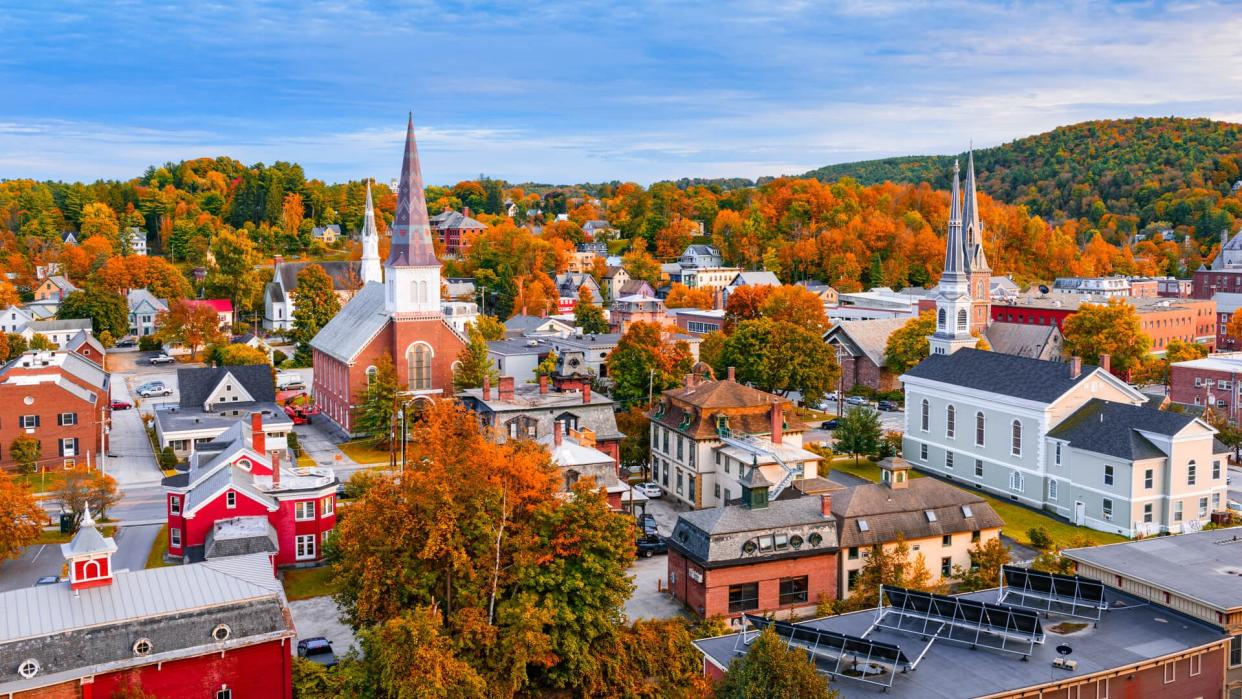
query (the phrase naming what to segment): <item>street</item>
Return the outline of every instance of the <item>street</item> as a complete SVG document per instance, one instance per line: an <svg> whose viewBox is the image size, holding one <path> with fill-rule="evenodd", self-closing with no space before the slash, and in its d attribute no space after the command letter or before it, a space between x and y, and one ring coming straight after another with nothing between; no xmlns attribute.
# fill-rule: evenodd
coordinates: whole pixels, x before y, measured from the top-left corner
<svg viewBox="0 0 1242 699"><path fill-rule="evenodd" d="M27 547L20 557L0 563L0 593L32 586L39 577L62 574L64 563L59 544L41 544ZM118 548L113 557L114 570L141 570L145 568L148 556L161 525L145 525L119 528L114 536Z"/></svg>

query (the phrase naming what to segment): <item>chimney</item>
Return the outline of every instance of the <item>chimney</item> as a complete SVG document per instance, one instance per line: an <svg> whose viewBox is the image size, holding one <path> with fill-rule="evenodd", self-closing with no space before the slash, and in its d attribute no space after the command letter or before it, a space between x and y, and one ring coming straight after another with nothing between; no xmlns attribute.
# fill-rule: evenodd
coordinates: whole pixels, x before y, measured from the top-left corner
<svg viewBox="0 0 1242 699"><path fill-rule="evenodd" d="M279 488L280 484L281 461L280 452L278 451L272 451L271 456L272 482L273 488Z"/></svg>
<svg viewBox="0 0 1242 699"><path fill-rule="evenodd" d="M252 412L251 417L252 449L261 456L267 457L265 434L262 427L262 414L258 412Z"/></svg>
<svg viewBox="0 0 1242 699"><path fill-rule="evenodd" d="M583 404L591 404L591 388L589 383L583 383L582 387L583 399Z"/></svg>
<svg viewBox="0 0 1242 699"><path fill-rule="evenodd" d="M545 375L541 375L538 377L539 387L539 391L540 395L546 395L548 392L548 377Z"/></svg>
<svg viewBox="0 0 1242 699"><path fill-rule="evenodd" d="M499 380L499 398L503 401L512 401L514 397L514 377L510 376L502 376Z"/></svg>
<svg viewBox="0 0 1242 699"><path fill-rule="evenodd" d="M821 516L827 518L832 516L831 505L831 493L821 494Z"/></svg>
<svg viewBox="0 0 1242 699"><path fill-rule="evenodd" d="M771 441L778 445L782 443L783 431L783 426L782 405L779 403L773 403L771 407Z"/></svg>
<svg viewBox="0 0 1242 699"><path fill-rule="evenodd" d="M1099 363L1101 368L1106 372L1111 373L1111 355L1106 353L1099 355Z"/></svg>
<svg viewBox="0 0 1242 699"><path fill-rule="evenodd" d="M275 268L279 266L283 260L283 256L278 254L273 256L273 267Z"/></svg>
<svg viewBox="0 0 1242 699"><path fill-rule="evenodd" d="M694 376L692 373L684 375L684 384L686 388L692 388L694 385Z"/></svg>
<svg viewBox="0 0 1242 699"><path fill-rule="evenodd" d="M563 442L563 425L559 420L554 423L554 444L557 448L561 446Z"/></svg>
<svg viewBox="0 0 1242 699"><path fill-rule="evenodd" d="M735 377L735 367L731 366L727 368L727 380L732 382L736 380Z"/></svg>
<svg viewBox="0 0 1242 699"><path fill-rule="evenodd" d="M1075 379L1079 377L1081 373L1082 359L1078 356L1072 356L1070 362L1070 378Z"/></svg>
<svg viewBox="0 0 1242 699"><path fill-rule="evenodd" d="M482 390L482 396L485 401L491 400L491 385L490 376L486 375L483 377Z"/></svg>

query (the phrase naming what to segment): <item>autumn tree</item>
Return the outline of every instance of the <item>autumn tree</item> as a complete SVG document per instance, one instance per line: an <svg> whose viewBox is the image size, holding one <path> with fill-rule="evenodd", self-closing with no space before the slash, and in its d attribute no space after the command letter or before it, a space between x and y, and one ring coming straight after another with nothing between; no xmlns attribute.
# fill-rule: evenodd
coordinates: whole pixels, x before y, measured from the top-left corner
<svg viewBox="0 0 1242 699"><path fill-rule="evenodd" d="M724 341L719 362L726 367L735 366L737 379L766 391L786 395L796 390L809 403L814 403L834 389L840 375L840 369L835 354L824 341L820 332L788 322L761 318L742 322Z"/></svg>
<svg viewBox="0 0 1242 699"><path fill-rule="evenodd" d="M631 241L631 249L622 256L622 265L631 278L646 281L654 287L662 281L663 276L659 262L646 250L646 241L642 238L636 238Z"/></svg>
<svg viewBox="0 0 1242 699"><path fill-rule="evenodd" d="M0 470L0 562L20 556L24 548L34 543L39 539L43 524L49 518L27 486L17 484L8 474Z"/></svg>
<svg viewBox="0 0 1242 699"><path fill-rule="evenodd" d="M4 309L10 306L20 303L20 297L14 285L6 278L0 277L0 309Z"/></svg>
<svg viewBox="0 0 1242 699"><path fill-rule="evenodd" d="M866 563L860 570L850 592L846 609L859 609L877 606L879 599L880 586L897 587L922 591L935 591L940 587L931 583L931 575L922 551L913 556L903 536L899 534L894 544L872 546Z"/></svg>
<svg viewBox="0 0 1242 699"><path fill-rule="evenodd" d="M474 323L474 328L480 332L486 341L496 341L504 338L506 331L504 324L495 317L490 315L479 314Z"/></svg>
<svg viewBox="0 0 1242 699"><path fill-rule="evenodd" d="M9 456L14 462L18 471L22 473L32 473L37 470L42 454L42 444L38 438L22 434L14 438L9 446Z"/></svg>
<svg viewBox="0 0 1242 699"><path fill-rule="evenodd" d="M84 240L93 237L102 237L115 246L118 241L119 233L119 224L115 213L107 204L100 202L93 202L86 205L82 210L82 221L79 229Z"/></svg>
<svg viewBox="0 0 1242 699"><path fill-rule="evenodd" d="M722 332L718 330L707 333L701 338L699 350L700 361L711 367L717 376L722 376L727 367L722 363L724 343L728 337Z"/></svg>
<svg viewBox="0 0 1242 699"><path fill-rule="evenodd" d="M390 447L395 414L398 388L396 371L391 358L386 354L380 356L375 363L376 371L374 375L369 377L357 423L358 429L379 446L386 449Z"/></svg>
<svg viewBox="0 0 1242 699"><path fill-rule="evenodd" d="M298 273L291 335L298 344L297 353L301 364L310 365L310 352L309 343L318 333L340 310L340 300L333 288L332 280L319 264L309 264Z"/></svg>
<svg viewBox="0 0 1242 699"><path fill-rule="evenodd" d="M256 268L260 257L250 237L242 233L225 229L216 234L211 241L211 251L215 264L206 281L208 292L213 298L230 298L237 313L242 314L260 309L262 305L263 280Z"/></svg>
<svg viewBox="0 0 1242 699"><path fill-rule="evenodd" d="M298 193L290 193L285 195L281 207L281 222L286 233L295 236L300 232L305 210L303 199Z"/></svg>
<svg viewBox="0 0 1242 699"><path fill-rule="evenodd" d="M665 307L670 308L694 308L708 310L713 309L715 300L713 292L709 289L697 288L692 289L680 283L673 283L665 300Z"/></svg>
<svg viewBox="0 0 1242 699"><path fill-rule="evenodd" d="M1225 331L1225 335L1235 343L1242 345L1242 312L1236 312L1231 314L1230 318L1226 325Z"/></svg>
<svg viewBox="0 0 1242 699"><path fill-rule="evenodd" d="M172 302L168 310L160 312L157 321L159 339L165 343L179 344L189 349L191 360L196 359L200 349L209 344L221 342L225 337L220 328L220 319L215 309L204 303L186 300Z"/></svg>
<svg viewBox="0 0 1242 699"><path fill-rule="evenodd" d="M72 529L77 532L88 506L94 519L99 520L106 517L107 511L121 499L115 479L111 476L98 471L92 472L73 470L66 473L64 482L55 492L55 497L65 511L72 515Z"/></svg>
<svg viewBox="0 0 1242 699"><path fill-rule="evenodd" d="M764 630L750 645L746 653L731 663L715 694L719 699L832 699L839 694L829 689L827 677L818 671L809 653L801 648L790 645L769 628Z"/></svg>
<svg viewBox="0 0 1242 699"><path fill-rule="evenodd" d="M453 374L453 385L455 390L459 391L470 388L477 388L482 386L485 378L496 381L499 375L497 370L490 356L488 342L479 329L472 325L468 330L468 342L459 355Z"/></svg>
<svg viewBox="0 0 1242 699"><path fill-rule="evenodd" d="M996 587L1000 578L1001 568L1010 562L1011 551L998 536L972 545L969 552L970 564L966 566L953 566L953 576L958 580L958 592L966 592Z"/></svg>
<svg viewBox="0 0 1242 699"><path fill-rule="evenodd" d="M1079 356L1088 364L1099 364L1100 354L1110 354L1112 370L1124 373L1139 368L1149 349L1151 342L1149 337L1142 332L1140 320L1134 306L1119 298L1112 298L1105 304L1084 304L1064 322L1064 351L1067 356Z"/></svg>
<svg viewBox="0 0 1242 699"><path fill-rule="evenodd" d="M904 374L929 356L930 351L929 338L936 330L936 311L928 310L913 318L891 333L886 344L884 360L885 368L897 375Z"/></svg>
<svg viewBox="0 0 1242 699"><path fill-rule="evenodd" d="M835 441L834 448L837 452L854 455L856 465L860 455L875 454L879 446L882 432L878 412L866 406L852 406L839 419L838 426L834 433Z"/></svg>
<svg viewBox="0 0 1242 699"><path fill-rule="evenodd" d="M445 633L440 612L434 605L416 607L361 633L361 646L376 671L373 681L385 696L396 698L436 697L468 699L474 697L481 699L487 696L485 679L466 662L457 658L451 640Z"/></svg>
<svg viewBox="0 0 1242 699"><path fill-rule="evenodd" d="M818 332L822 335L829 329L830 324L825 313L823 301L818 295L799 285L784 285L776 288L766 287L758 287L771 289L759 307L761 315L776 321L783 321Z"/></svg>
<svg viewBox="0 0 1242 699"><path fill-rule="evenodd" d="M725 319L727 328L731 328L742 321L757 319L762 316L762 307L768 296L772 292L772 287L761 285L749 285L733 288L729 292L725 307L726 315Z"/></svg>
<svg viewBox="0 0 1242 699"><path fill-rule="evenodd" d="M617 427L625 436L620 445L620 461L622 465L632 468L640 466L646 467L650 456L650 422L643 408L636 405L627 410L616 414Z"/></svg>
<svg viewBox="0 0 1242 699"><path fill-rule="evenodd" d="M698 233L700 227L693 221L675 214L668 224L655 233L655 256L664 259L680 256Z"/></svg>
<svg viewBox="0 0 1242 699"><path fill-rule="evenodd" d="M61 303L57 310L57 319L76 319L89 318L92 322L92 327L97 336L107 332L117 338L127 335L129 331L129 311L126 299L119 294L95 284L91 284L80 290L70 293Z"/></svg>
<svg viewBox="0 0 1242 699"><path fill-rule="evenodd" d="M593 297L588 288L584 285L579 290L577 302L574 308L575 325L581 328L584 334L592 334L607 333L610 328L604 314L603 309L593 301Z"/></svg>
<svg viewBox="0 0 1242 699"><path fill-rule="evenodd" d="M257 348L244 344L233 343L219 347L213 352L213 361L222 366L255 365L263 365L271 363L267 353Z"/></svg>
<svg viewBox="0 0 1242 699"><path fill-rule="evenodd" d="M701 699L710 695L710 681L702 674L702 658L692 644L693 637L683 619L639 620L614 632L598 656L598 671L591 674L583 689L583 695L607 699L635 698L646 699Z"/></svg>
<svg viewBox="0 0 1242 699"><path fill-rule="evenodd" d="M689 373L694 362L689 347L684 341L670 341L668 328L658 324L646 322L635 322L628 328L606 360L609 375L614 385L612 395L624 408L647 403L649 398L681 383L685 375Z"/></svg>

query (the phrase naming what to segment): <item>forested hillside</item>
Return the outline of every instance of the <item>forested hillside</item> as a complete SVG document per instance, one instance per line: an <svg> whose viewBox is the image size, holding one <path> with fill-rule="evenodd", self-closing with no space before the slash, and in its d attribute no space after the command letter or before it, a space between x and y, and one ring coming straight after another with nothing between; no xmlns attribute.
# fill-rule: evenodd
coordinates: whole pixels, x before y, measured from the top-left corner
<svg viewBox="0 0 1242 699"><path fill-rule="evenodd" d="M1138 118L1125 120L1091 121L1064 127L975 153L981 188L1003 202L1025 206L1032 213L1054 222L1075 219L1101 231L1109 242L1119 242L1145 229L1183 228L1199 237L1214 236L1242 216L1242 202L1230 195L1234 184L1242 177L1242 125L1201 119L1161 118ZM828 182L849 176L866 185L887 181L910 183L929 182L934 188L947 188L954 156L902 157L833 165L806 174Z"/></svg>

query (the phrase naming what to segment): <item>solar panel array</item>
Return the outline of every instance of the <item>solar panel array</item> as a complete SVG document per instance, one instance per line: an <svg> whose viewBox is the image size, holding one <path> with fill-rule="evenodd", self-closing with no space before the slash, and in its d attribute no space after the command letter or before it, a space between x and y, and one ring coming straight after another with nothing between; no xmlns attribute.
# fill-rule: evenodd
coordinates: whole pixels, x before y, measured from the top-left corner
<svg viewBox="0 0 1242 699"><path fill-rule="evenodd" d="M1032 652L1034 644L1044 642L1044 634L1038 613L1020 608L945 595L885 586L881 596L881 615L875 624L879 627L967 645L1015 653L1026 656ZM883 606L885 596L890 605Z"/></svg>
<svg viewBox="0 0 1242 699"><path fill-rule="evenodd" d="M832 675L890 687L896 672L910 669L914 665L898 645L887 643L790 622L772 620L758 616L746 614L744 620L760 630L770 628L780 637L786 639L791 646L796 645L810 652L816 659L817 665ZM822 660L826 657L832 661L831 667L824 667ZM884 666L882 671L875 667L876 662ZM870 671L864 672L858 669L859 664Z"/></svg>
<svg viewBox="0 0 1242 699"><path fill-rule="evenodd" d="M1002 567L1002 588L1000 601L1026 608L1059 613L1098 621L1107 604L1104 598L1104 585L1099 581L1074 575L1063 575L1038 571L1006 565Z"/></svg>

